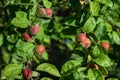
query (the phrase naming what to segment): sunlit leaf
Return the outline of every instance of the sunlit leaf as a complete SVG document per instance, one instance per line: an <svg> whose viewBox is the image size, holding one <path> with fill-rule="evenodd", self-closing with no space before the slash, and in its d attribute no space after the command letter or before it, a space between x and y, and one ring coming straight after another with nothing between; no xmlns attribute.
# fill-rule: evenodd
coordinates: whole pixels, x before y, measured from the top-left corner
<svg viewBox="0 0 120 80"><path fill-rule="evenodd" d="M85 23L83 27L83 31L88 33L92 32L95 28L96 26L96 22L94 18L92 17L90 17Z"/></svg>
<svg viewBox="0 0 120 80"><path fill-rule="evenodd" d="M53 65L49 63L43 63L39 65L38 66L36 69L36 70L46 72L50 74L55 76L60 77L60 74L57 68Z"/></svg>

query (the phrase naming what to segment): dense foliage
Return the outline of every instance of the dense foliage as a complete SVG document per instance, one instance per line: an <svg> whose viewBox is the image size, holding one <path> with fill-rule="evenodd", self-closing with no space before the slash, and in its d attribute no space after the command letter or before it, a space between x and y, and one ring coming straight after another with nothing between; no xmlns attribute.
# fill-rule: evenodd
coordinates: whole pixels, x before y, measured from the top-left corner
<svg viewBox="0 0 120 80"><path fill-rule="evenodd" d="M120 22L120 0L0 0L0 75L0 79L3 80L120 80Z"/></svg>

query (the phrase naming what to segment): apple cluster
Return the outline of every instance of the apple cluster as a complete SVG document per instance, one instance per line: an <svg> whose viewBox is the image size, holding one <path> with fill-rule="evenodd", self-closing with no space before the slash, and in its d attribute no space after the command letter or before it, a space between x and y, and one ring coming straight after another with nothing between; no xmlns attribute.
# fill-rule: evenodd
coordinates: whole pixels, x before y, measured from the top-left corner
<svg viewBox="0 0 120 80"><path fill-rule="evenodd" d="M44 15L48 17L51 17L53 13L52 9L48 8L49 9L43 8L39 8L39 11L40 15Z"/></svg>
<svg viewBox="0 0 120 80"><path fill-rule="evenodd" d="M79 43L82 43L82 46L85 48L89 48L91 46L91 42L89 38L87 37L85 33L81 33L77 35L77 39Z"/></svg>
<svg viewBox="0 0 120 80"><path fill-rule="evenodd" d="M35 25L31 27L30 26L30 31L31 35L35 36L35 35L39 34L40 30L40 25L38 24L36 25ZM40 45L42 44L38 45L35 51L36 53L40 54L45 52L45 48L44 45ZM23 35L24 38L27 42L32 41L34 40L32 38L26 31Z"/></svg>
<svg viewBox="0 0 120 80"><path fill-rule="evenodd" d="M82 43L82 46L85 48L89 48L91 46L91 42L89 38L87 37L85 33L79 33L77 36L77 41L80 43ZM110 48L110 46L109 42L103 41L101 44L101 45L107 52Z"/></svg>

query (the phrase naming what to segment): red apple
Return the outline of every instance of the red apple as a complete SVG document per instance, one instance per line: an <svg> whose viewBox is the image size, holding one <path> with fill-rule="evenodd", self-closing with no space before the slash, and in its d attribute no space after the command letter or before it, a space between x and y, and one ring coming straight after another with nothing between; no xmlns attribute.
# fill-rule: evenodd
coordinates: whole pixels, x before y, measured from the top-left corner
<svg viewBox="0 0 120 80"><path fill-rule="evenodd" d="M77 38L78 42L83 42L86 38L86 34L82 33L81 33L77 35Z"/></svg>
<svg viewBox="0 0 120 80"><path fill-rule="evenodd" d="M110 48L110 44L107 42L102 42L102 44L101 44L105 49L107 52Z"/></svg>
<svg viewBox="0 0 120 80"><path fill-rule="evenodd" d="M34 26L33 25L30 29L30 31L33 35L37 35L40 31L40 27L39 24Z"/></svg>
<svg viewBox="0 0 120 80"><path fill-rule="evenodd" d="M44 8L39 8L39 12L41 15L45 15L46 13L46 9Z"/></svg>
<svg viewBox="0 0 120 80"><path fill-rule="evenodd" d="M87 38L82 42L83 46L83 47L88 48L91 46L91 42L89 38Z"/></svg>
<svg viewBox="0 0 120 80"><path fill-rule="evenodd" d="M26 79L30 79L31 75L31 71L28 67L27 69L23 70L23 75Z"/></svg>
<svg viewBox="0 0 120 80"><path fill-rule="evenodd" d="M52 9L46 9L46 16L51 17L52 15Z"/></svg>
<svg viewBox="0 0 120 80"><path fill-rule="evenodd" d="M32 39L29 35L29 34L25 32L23 35L24 39L27 41L31 41Z"/></svg>
<svg viewBox="0 0 120 80"><path fill-rule="evenodd" d="M45 47L43 45L39 45L36 49L36 53L41 54L45 52Z"/></svg>
<svg viewBox="0 0 120 80"><path fill-rule="evenodd" d="M90 67L95 70L98 70L99 68L97 64L90 64Z"/></svg>

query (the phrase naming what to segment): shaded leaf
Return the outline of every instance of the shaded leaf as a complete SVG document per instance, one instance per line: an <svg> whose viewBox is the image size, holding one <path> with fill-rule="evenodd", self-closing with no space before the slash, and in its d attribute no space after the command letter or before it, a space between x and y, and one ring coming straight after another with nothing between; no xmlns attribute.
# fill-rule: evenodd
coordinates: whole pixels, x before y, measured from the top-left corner
<svg viewBox="0 0 120 80"><path fill-rule="evenodd" d="M115 25L119 28L120 28L120 22L114 22Z"/></svg>
<svg viewBox="0 0 120 80"><path fill-rule="evenodd" d="M0 34L0 45L1 47L4 41L3 40L3 34Z"/></svg>
<svg viewBox="0 0 120 80"><path fill-rule="evenodd" d="M10 60L11 54L10 56L9 52L4 48L1 49L2 53L2 58L5 63L8 64Z"/></svg>

